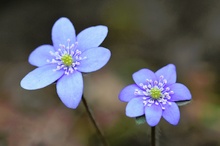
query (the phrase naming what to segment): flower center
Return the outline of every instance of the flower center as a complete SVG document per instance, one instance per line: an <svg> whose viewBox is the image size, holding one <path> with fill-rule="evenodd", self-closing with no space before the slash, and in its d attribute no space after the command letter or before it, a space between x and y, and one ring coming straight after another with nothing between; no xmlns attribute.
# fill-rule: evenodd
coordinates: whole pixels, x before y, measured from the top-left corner
<svg viewBox="0 0 220 146"><path fill-rule="evenodd" d="M155 87L150 90L150 94L153 99L159 99L160 98L162 94L161 95L161 90L156 87Z"/></svg>
<svg viewBox="0 0 220 146"><path fill-rule="evenodd" d="M141 83L138 85L142 88L138 89L135 89L134 95L135 94L137 96L142 98L144 106L151 106L152 104L159 105L160 105L163 110L165 109L164 105L169 104L171 104L170 100L171 98L170 94L171 95L175 93L166 85L168 80L164 79L164 76L160 76L159 80L152 81L151 79L146 79L146 81L145 83Z"/></svg>
<svg viewBox="0 0 220 146"><path fill-rule="evenodd" d="M73 59L71 55L67 54L66 54L62 56L61 59L62 63L67 66L71 66L73 62Z"/></svg>
<svg viewBox="0 0 220 146"><path fill-rule="evenodd" d="M47 62L55 64L57 64L56 70L55 68L54 71L60 70L64 70L66 75L67 75L74 72L80 64L81 60L83 60L87 58L86 56L82 57L81 54L81 53L82 52L75 48L77 48L77 42L73 43L75 44L70 44L70 39L68 39L67 42L67 46L63 45L65 44L60 44L60 48L58 48L56 52L52 52L51 50L50 54L54 57L51 61L49 60L47 60Z"/></svg>

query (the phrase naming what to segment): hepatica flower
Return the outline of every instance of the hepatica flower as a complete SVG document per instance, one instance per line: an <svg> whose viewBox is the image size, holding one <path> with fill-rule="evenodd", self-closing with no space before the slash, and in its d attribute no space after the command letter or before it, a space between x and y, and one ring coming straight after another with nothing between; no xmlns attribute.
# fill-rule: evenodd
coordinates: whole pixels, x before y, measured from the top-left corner
<svg viewBox="0 0 220 146"><path fill-rule="evenodd" d="M87 73L95 71L103 67L107 63L110 58L111 54L109 50L105 48L99 46L104 40L107 35L108 30L106 26L101 25L87 28L81 32L76 36L74 27L68 18L59 18L55 23L52 29L52 39L53 45L42 45L37 48L30 54L29 59L29 63L33 65L38 67L29 73L22 79L21 83L21 87L28 90L33 90L42 88L56 82L56 88L58 95L62 101L67 107L75 109L79 104L81 100L83 92L83 80L82 73Z"/></svg>
<svg viewBox="0 0 220 146"><path fill-rule="evenodd" d="M128 87L123 88L119 95L119 99L124 102L128 102L126 109L126 115L129 117L136 117L145 116L147 123L151 126L156 126L159 122L162 117L172 125L177 125L179 121L180 117L180 112L178 106L176 102L185 101L191 100L191 94L187 87L182 84L176 82L176 70L174 64L169 64L162 68L155 72L155 73L148 69L142 69L138 71L133 74L133 79L135 83L127 86Z"/></svg>

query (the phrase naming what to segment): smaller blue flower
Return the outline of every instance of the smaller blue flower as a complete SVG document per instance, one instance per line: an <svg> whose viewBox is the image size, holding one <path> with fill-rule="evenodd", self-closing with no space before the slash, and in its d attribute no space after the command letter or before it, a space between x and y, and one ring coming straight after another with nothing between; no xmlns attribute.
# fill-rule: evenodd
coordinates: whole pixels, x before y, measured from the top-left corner
<svg viewBox="0 0 220 146"><path fill-rule="evenodd" d="M87 73L95 71L101 68L109 61L111 54L109 50L103 47L98 46L103 42L107 35L108 31L107 27L101 25L87 28L81 32L76 36L74 27L69 19L63 17L57 20L54 25L52 29L52 39L53 45L42 45L37 48L30 54L29 59L29 63L33 65L39 67L27 74L21 81L21 87L28 90L33 90L42 88L47 86L57 81L56 87L58 95L63 103L68 107L75 109L79 104L81 100L83 91L83 82L82 73Z"/></svg>
<svg viewBox="0 0 220 146"><path fill-rule="evenodd" d="M145 116L147 123L151 126L155 126L160 122L161 116L171 124L173 125L177 125L179 121L180 117L180 112L178 106L175 102L182 101L191 100L191 94L187 87L182 84L176 82L176 70L174 64L169 64L162 68L155 72L155 73L148 69L142 69L138 71L133 74L133 79L135 83L127 86L123 88L119 95L119 99L123 102L128 102L126 109L126 115L133 118L143 116Z"/></svg>

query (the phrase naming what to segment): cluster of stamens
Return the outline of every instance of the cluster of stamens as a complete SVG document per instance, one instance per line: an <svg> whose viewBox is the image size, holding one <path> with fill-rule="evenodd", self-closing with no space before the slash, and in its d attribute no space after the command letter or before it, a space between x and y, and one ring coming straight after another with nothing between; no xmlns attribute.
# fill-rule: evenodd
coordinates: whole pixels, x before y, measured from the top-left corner
<svg viewBox="0 0 220 146"><path fill-rule="evenodd" d="M55 52L50 51L49 53L55 57L50 61L51 60L47 60L47 62L52 63L53 63L57 64L57 68L53 70L55 71L63 69L64 70L66 75L67 75L74 72L76 69L77 71L77 66L80 65L80 61L84 59L86 59L86 57L83 57L83 58L80 56L82 52L77 49L77 42L74 43L76 44L71 44L70 46L70 39L68 39L67 42L67 46L63 45L65 44L60 44L59 46L60 48Z"/></svg>
<svg viewBox="0 0 220 146"><path fill-rule="evenodd" d="M167 81L167 80L163 78L165 77L161 75L159 81L157 80L153 81L150 79L146 79L146 83L140 83L140 85L138 86L142 87L143 90L137 89L136 88L134 94L142 97L144 106L151 106L152 104L159 105L160 105L163 110L165 109L164 105L168 103L169 104L171 105L171 102L168 101L171 99L171 94L175 94L174 93L169 87L166 87Z"/></svg>

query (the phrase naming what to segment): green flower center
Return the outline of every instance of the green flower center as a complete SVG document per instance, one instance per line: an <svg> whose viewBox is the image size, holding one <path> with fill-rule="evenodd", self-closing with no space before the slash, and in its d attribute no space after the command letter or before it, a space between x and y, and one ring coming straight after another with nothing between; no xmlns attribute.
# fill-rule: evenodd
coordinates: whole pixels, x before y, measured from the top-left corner
<svg viewBox="0 0 220 146"><path fill-rule="evenodd" d="M67 66L71 66L73 62L73 59L71 55L67 54L66 54L62 56L61 59L62 63Z"/></svg>
<svg viewBox="0 0 220 146"><path fill-rule="evenodd" d="M151 89L150 92L151 97L155 99L159 99L161 96L162 95L161 90L156 87L155 87Z"/></svg>

